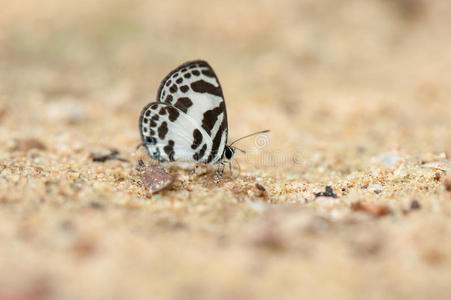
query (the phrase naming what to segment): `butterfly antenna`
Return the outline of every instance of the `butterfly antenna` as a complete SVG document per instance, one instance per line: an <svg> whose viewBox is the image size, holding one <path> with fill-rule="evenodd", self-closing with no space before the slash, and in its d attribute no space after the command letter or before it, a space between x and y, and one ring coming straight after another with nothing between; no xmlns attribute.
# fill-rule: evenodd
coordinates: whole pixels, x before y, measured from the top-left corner
<svg viewBox="0 0 451 300"><path fill-rule="evenodd" d="M256 135L266 133L271 131L268 129L266 130L265 130L253 133L237 139L232 142L229 146L231 146L235 143L243 139Z"/></svg>
<svg viewBox="0 0 451 300"><path fill-rule="evenodd" d="M234 148L233 146L233 148L238 150L244 154L246 154L246 151L243 150L235 146Z"/></svg>

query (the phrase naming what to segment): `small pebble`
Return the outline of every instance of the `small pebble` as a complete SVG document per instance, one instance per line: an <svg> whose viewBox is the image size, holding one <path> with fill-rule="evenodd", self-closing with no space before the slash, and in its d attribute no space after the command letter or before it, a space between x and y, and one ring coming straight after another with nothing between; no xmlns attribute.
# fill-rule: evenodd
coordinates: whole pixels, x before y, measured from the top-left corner
<svg viewBox="0 0 451 300"><path fill-rule="evenodd" d="M383 186L379 184L371 184L368 186L368 190L374 192L376 194L378 194L382 192L383 190Z"/></svg>
<svg viewBox="0 0 451 300"><path fill-rule="evenodd" d="M173 176L166 171L165 169L158 165L151 165L147 166L141 161L139 161L138 173L139 172L143 183L147 190L151 193L155 193L160 191L168 187L172 184L173 180Z"/></svg>
<svg viewBox="0 0 451 300"><path fill-rule="evenodd" d="M92 155L92 161L95 162L105 162L108 160L117 160L125 162L129 162L127 160L122 158L118 157L119 153L119 151L115 149L111 149L109 154L105 155Z"/></svg>
<svg viewBox="0 0 451 300"><path fill-rule="evenodd" d="M441 177L441 173L439 172L435 172L433 179L436 181L440 181Z"/></svg>
<svg viewBox="0 0 451 300"><path fill-rule="evenodd" d="M417 210L421 208L421 207L420 203L416 200L412 200L411 204L410 205L410 210Z"/></svg>
<svg viewBox="0 0 451 300"><path fill-rule="evenodd" d="M261 197L267 198L268 196L268 195L267 191L265 187L259 183L255 183L255 186L257 190L256 196Z"/></svg>
<svg viewBox="0 0 451 300"><path fill-rule="evenodd" d="M328 197L337 198L337 196L333 191L332 187L330 186L326 186L324 192L315 193L315 197Z"/></svg>
<svg viewBox="0 0 451 300"><path fill-rule="evenodd" d="M264 186L258 183L255 184L255 185L257 189L263 192L267 191L266 190Z"/></svg>
<svg viewBox="0 0 451 300"><path fill-rule="evenodd" d="M391 213L391 211L389 207L385 205L381 204L371 203L367 203L359 201L356 202L351 204L351 209L355 211L362 211L370 214L376 216L384 216Z"/></svg>
<svg viewBox="0 0 451 300"><path fill-rule="evenodd" d="M451 176L447 176L444 181L445 190L449 192L451 192Z"/></svg>

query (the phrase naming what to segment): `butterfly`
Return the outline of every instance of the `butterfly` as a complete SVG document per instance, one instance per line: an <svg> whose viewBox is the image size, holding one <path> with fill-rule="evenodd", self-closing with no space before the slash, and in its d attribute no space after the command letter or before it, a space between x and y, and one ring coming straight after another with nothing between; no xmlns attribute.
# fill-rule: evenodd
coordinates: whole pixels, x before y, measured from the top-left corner
<svg viewBox="0 0 451 300"><path fill-rule="evenodd" d="M200 60L185 62L172 71L162 80L157 93L157 101L149 103L143 108L139 120L139 126L143 145L147 150L149 156L162 162L196 162L198 167L201 163L210 164L217 164L217 181L221 178L226 164L235 156L237 148L232 146L237 140L228 145L228 127L226 107L222 89L218 79L212 68L206 61ZM269 131L265 130L256 134Z"/></svg>

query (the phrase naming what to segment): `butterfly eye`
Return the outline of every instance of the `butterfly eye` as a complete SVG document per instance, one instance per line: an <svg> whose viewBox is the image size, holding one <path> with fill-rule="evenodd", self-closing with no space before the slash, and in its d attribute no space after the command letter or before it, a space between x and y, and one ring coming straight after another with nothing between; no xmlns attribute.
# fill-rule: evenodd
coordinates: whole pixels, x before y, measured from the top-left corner
<svg viewBox="0 0 451 300"><path fill-rule="evenodd" d="M226 159L231 160L229 159L233 158L234 154L234 150L231 148L227 146L224 151L224 155Z"/></svg>

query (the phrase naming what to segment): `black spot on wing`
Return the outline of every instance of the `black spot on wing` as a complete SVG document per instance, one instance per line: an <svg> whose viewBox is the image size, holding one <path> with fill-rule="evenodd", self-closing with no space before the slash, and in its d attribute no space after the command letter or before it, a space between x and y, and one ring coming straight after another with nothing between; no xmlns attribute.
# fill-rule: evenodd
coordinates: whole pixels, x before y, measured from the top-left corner
<svg viewBox="0 0 451 300"><path fill-rule="evenodd" d="M169 115L168 117L170 121L174 122L178 118L180 113L179 113L177 109L171 106L168 106L167 109L166 109Z"/></svg>
<svg viewBox="0 0 451 300"><path fill-rule="evenodd" d="M185 113L187 113L189 106L190 108L193 104L193 102L189 99L191 98L185 97L180 97L182 98L178 98L177 102L174 105L175 107L179 109Z"/></svg>
<svg viewBox="0 0 451 300"><path fill-rule="evenodd" d="M168 144L163 148L164 152L168 155L170 161L174 161L174 152L173 145L174 147L174 142L173 140L169 140Z"/></svg>
<svg viewBox="0 0 451 300"><path fill-rule="evenodd" d="M168 104L171 104L172 99L173 101L173 96L172 95L168 95L165 100L164 102Z"/></svg>
<svg viewBox="0 0 451 300"><path fill-rule="evenodd" d="M202 136L201 132L197 129L196 128L193 132L193 142L191 146L192 149L194 150L201 145L202 141Z"/></svg>
<svg viewBox="0 0 451 300"><path fill-rule="evenodd" d="M157 114L153 115L150 119L150 126L152 127L156 127L157 125L156 121L158 121L159 117L159 116L160 115Z"/></svg>
<svg viewBox="0 0 451 300"><path fill-rule="evenodd" d="M204 155L207 148L207 146L205 143L204 145L201 149L199 153L199 159L202 159Z"/></svg>
<svg viewBox="0 0 451 300"><path fill-rule="evenodd" d="M222 97L222 92L220 87L219 86L215 86L203 80L199 80L192 83L191 82L191 87L193 91L200 93L207 93L220 97Z"/></svg>
<svg viewBox="0 0 451 300"><path fill-rule="evenodd" d="M199 76L200 74L201 73L197 70L193 70L192 73L194 76Z"/></svg>
<svg viewBox="0 0 451 300"><path fill-rule="evenodd" d="M174 84L169 88L171 89L169 89L171 93L176 93L178 89L177 88L176 84Z"/></svg>
<svg viewBox="0 0 451 300"><path fill-rule="evenodd" d="M222 125L217 132L213 140L211 151L209 156L207 160L207 163L211 163L214 158L215 158L219 151L219 147L221 142L223 131Z"/></svg>
<svg viewBox="0 0 451 300"><path fill-rule="evenodd" d="M145 112L145 116L149 117L151 112L152 111L148 110Z"/></svg>
<svg viewBox="0 0 451 300"><path fill-rule="evenodd" d="M214 126L218 120L218 116L225 111L225 105L223 101L222 101L219 106L213 109L207 111L203 114L202 125L202 126L209 135L211 134L211 131Z"/></svg>
<svg viewBox="0 0 451 300"><path fill-rule="evenodd" d="M202 148L201 148L199 152L197 152L193 155L193 159L197 161L201 160L203 157L207 148L207 146L205 143Z"/></svg>
<svg viewBox="0 0 451 300"><path fill-rule="evenodd" d="M187 80L188 79L191 77L191 74L189 73L185 73L184 76Z"/></svg>
<svg viewBox="0 0 451 300"><path fill-rule="evenodd" d="M182 78L178 78L176 81L177 84L179 84L183 82L183 79Z"/></svg>
<svg viewBox="0 0 451 300"><path fill-rule="evenodd" d="M160 139L164 139L168 131L168 127L166 122L164 121L158 128L158 135Z"/></svg>
<svg viewBox="0 0 451 300"><path fill-rule="evenodd" d="M180 87L180 90L184 93L188 92L189 88L187 85L184 85Z"/></svg>
<svg viewBox="0 0 451 300"><path fill-rule="evenodd" d="M172 81L170 80L168 80L165 84L165 86L167 86L171 85Z"/></svg>

